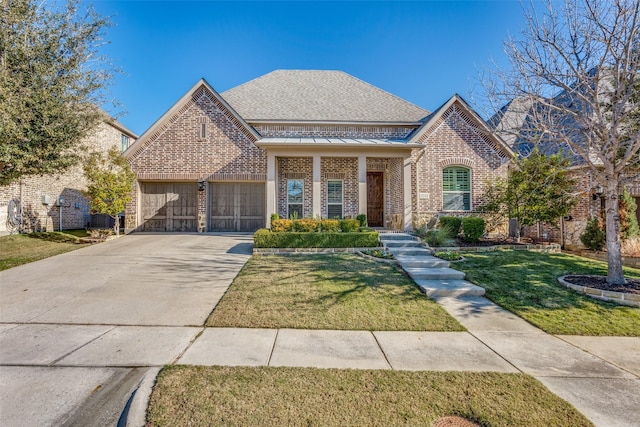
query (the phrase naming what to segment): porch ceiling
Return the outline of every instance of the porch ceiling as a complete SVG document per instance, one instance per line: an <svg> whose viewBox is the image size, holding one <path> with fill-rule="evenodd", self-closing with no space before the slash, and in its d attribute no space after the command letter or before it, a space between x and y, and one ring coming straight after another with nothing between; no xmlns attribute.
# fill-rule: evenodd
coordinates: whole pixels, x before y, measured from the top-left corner
<svg viewBox="0 0 640 427"><path fill-rule="evenodd" d="M255 142L255 145L261 148L292 147L330 147L334 148L343 147L367 147L374 148L376 147L390 149L396 148L401 149L423 148L423 144L414 143L410 143L400 140L357 138L329 138L309 137L305 138L297 137L272 137L268 138L262 138Z"/></svg>

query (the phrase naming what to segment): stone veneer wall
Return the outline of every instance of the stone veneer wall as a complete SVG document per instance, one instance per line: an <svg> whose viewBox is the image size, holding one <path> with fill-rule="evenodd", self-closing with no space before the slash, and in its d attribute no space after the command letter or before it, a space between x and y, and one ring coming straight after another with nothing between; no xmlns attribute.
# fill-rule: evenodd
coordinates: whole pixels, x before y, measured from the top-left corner
<svg viewBox="0 0 640 427"><path fill-rule="evenodd" d="M62 209L62 229L79 229L87 227L90 220L89 201L82 193L86 190L87 184L81 163L58 175L32 176L23 178L20 182L15 182L9 185L0 187L0 235L7 233L8 204L10 200L19 201L22 192L23 218L23 228L24 232L60 230L60 209ZM105 152L113 146L120 148L122 131L103 121L83 142L86 153L96 151ZM63 207L56 206L56 201L59 196L63 196ZM46 205L41 202L45 195L50 197L50 204ZM130 144L134 142L130 135Z"/></svg>

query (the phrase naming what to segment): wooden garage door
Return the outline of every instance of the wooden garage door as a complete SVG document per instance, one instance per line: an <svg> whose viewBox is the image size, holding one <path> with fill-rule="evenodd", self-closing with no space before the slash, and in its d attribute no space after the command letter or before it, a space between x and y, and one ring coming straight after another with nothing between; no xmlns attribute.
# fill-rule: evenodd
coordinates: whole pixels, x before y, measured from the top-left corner
<svg viewBox="0 0 640 427"><path fill-rule="evenodd" d="M249 232L264 227L265 213L265 187L263 183L211 183L209 187L210 191L209 196L210 214L209 231L236 231Z"/></svg>
<svg viewBox="0 0 640 427"><path fill-rule="evenodd" d="M171 183L142 183L142 193L141 208L143 219L143 231L159 232L165 231L172 232L192 232L197 231L197 183L186 183L175 182Z"/></svg>

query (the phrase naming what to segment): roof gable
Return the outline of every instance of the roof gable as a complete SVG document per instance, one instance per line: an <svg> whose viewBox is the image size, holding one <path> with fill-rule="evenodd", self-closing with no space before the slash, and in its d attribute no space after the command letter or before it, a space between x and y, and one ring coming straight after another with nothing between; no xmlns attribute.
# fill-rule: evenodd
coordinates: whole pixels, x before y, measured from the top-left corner
<svg viewBox="0 0 640 427"><path fill-rule="evenodd" d="M513 151L487 124L483 119L479 117L460 95L456 94L429 116L424 124L413 133L409 138L409 143L423 143L436 128L441 125L449 114L454 111L460 111L467 120L463 120L470 126L473 127L475 133L503 157L510 158L516 156Z"/></svg>
<svg viewBox="0 0 640 427"><path fill-rule="evenodd" d="M277 70L221 93L225 100L243 117L249 122L264 121L294 121L311 122L316 121L339 122L366 122L413 123L421 121L429 112L411 103L341 71L307 70Z"/></svg>
<svg viewBox="0 0 640 427"><path fill-rule="evenodd" d="M203 96L208 96L226 117L231 121L246 135L253 141L257 141L260 137L258 133L250 126L241 117L208 83L205 79L201 79L181 98L129 147L123 154L127 158L135 158L141 153L155 140L173 124L178 118L198 101Z"/></svg>

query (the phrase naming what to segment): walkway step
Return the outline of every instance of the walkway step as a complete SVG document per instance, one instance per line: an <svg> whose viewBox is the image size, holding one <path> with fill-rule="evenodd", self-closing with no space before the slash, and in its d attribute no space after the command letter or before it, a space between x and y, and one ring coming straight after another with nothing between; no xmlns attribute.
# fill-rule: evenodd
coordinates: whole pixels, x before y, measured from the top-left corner
<svg viewBox="0 0 640 427"><path fill-rule="evenodd" d="M463 272L449 268L438 268L428 267L426 268L404 268L407 273L416 281L420 279L429 280L463 280L465 276Z"/></svg>
<svg viewBox="0 0 640 427"><path fill-rule="evenodd" d="M396 260L405 268L425 268L429 267L440 268L447 268L450 266L450 262L433 256L401 256L396 256Z"/></svg>
<svg viewBox="0 0 640 427"><path fill-rule="evenodd" d="M396 258L406 256L431 256L431 251L427 249L418 247L414 248L409 248L398 247L394 248L388 248L389 252L391 252Z"/></svg>
<svg viewBox="0 0 640 427"><path fill-rule="evenodd" d="M381 233L383 234L379 234L379 238L381 241L392 240L411 240L415 241L416 239L413 235L406 233Z"/></svg>
<svg viewBox="0 0 640 427"><path fill-rule="evenodd" d="M427 296L434 297L457 297L482 296L486 293L484 289L465 280L453 279L455 280L431 280L417 279L415 281L418 286Z"/></svg>
<svg viewBox="0 0 640 427"><path fill-rule="evenodd" d="M388 248L404 247L408 247L419 248L423 246L420 242L411 240L391 240L389 241L383 241L384 246Z"/></svg>

